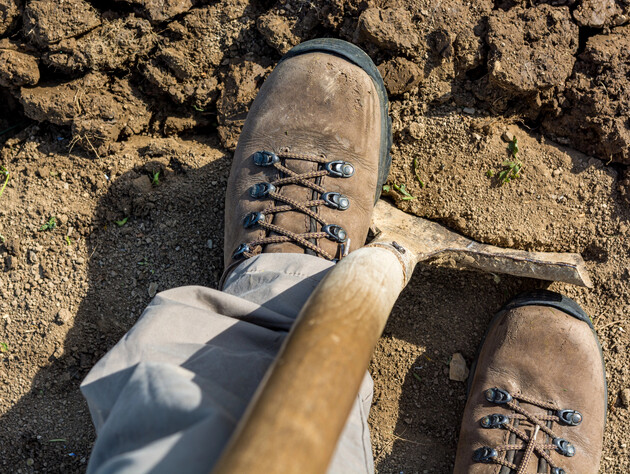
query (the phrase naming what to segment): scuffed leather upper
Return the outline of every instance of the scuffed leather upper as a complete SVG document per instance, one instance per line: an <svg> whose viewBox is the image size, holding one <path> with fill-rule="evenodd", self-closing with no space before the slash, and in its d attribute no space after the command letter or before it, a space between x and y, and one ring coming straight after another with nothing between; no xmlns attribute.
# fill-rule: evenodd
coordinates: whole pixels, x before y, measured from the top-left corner
<svg viewBox="0 0 630 474"><path fill-rule="evenodd" d="M249 189L254 183L276 180L279 176L275 169L256 166L252 159L253 152L265 150L278 153L286 150L302 154L325 155L329 161L342 160L352 163L356 172L351 178L322 177L320 184L328 191L340 192L350 199L350 208L342 212L323 206L315 208L327 223L341 225L347 232L351 240L350 251L360 247L365 243L371 218L377 181L381 131L380 106L375 87L370 77L359 67L335 55L315 52L295 56L281 62L264 83L250 110L236 149L226 193L226 214L224 258L226 268L233 262L232 255L239 244L251 242L266 235L259 227L247 229L243 228L243 219L249 213L262 210L274 204L271 199L256 200L250 197ZM303 213L292 211L267 216L267 221L297 233L312 232L311 218ZM297 185L288 185L281 188L281 194L302 202L313 199L313 190ZM304 249L292 243L267 244L263 252L304 252ZM316 163L286 159L285 166L299 173L318 169ZM334 256L337 252L338 243L325 239L319 239L316 243Z"/></svg>
<svg viewBox="0 0 630 474"><path fill-rule="evenodd" d="M550 451L551 458L568 473L597 473L602 451L606 406L605 376L597 341L587 324L559 310L542 306L525 306L506 312L490 329L480 354L462 423L454 472L475 474L506 473L511 471L496 464L475 463L472 459L473 451L483 446L493 447L508 443L509 432L504 429L485 429L480 426L480 419L494 413L508 415L512 413L507 407L488 402L485 397L485 390L496 387L554 404L560 409L578 410L583 416L583 422L577 426L568 426L554 421L552 429L556 435L567 440L575 446L576 454L572 457L566 457L554 451ZM545 415L547 411L523 402L523 407L535 415ZM538 473L538 457L534 456L528 465L527 473ZM519 427L531 436L534 428L529 422L522 422ZM546 434L539 430L537 440L545 438ZM517 454L514 462L518 463L521 454ZM525 443L517 438L516 443Z"/></svg>

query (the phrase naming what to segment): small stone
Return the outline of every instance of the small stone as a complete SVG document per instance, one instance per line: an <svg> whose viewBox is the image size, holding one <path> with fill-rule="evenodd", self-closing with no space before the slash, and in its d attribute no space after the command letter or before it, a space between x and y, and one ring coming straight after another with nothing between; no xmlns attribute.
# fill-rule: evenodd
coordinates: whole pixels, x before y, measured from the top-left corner
<svg viewBox="0 0 630 474"><path fill-rule="evenodd" d="M557 177L561 174L561 170L559 169L554 169L552 173L553 177Z"/></svg>
<svg viewBox="0 0 630 474"><path fill-rule="evenodd" d="M158 289L158 284L155 282L150 283L148 290L149 297L153 298L156 294Z"/></svg>
<svg viewBox="0 0 630 474"><path fill-rule="evenodd" d="M472 135L473 137L476 141L480 141L482 138L482 136L481 135L477 133L473 133Z"/></svg>
<svg viewBox="0 0 630 474"><path fill-rule="evenodd" d="M404 421L406 424L411 424L412 422L412 418L410 417L407 418L405 418Z"/></svg>
<svg viewBox="0 0 630 474"><path fill-rule="evenodd" d="M7 271L7 272L15 268L16 266L16 258L10 255L5 258L5 271Z"/></svg>
<svg viewBox="0 0 630 474"><path fill-rule="evenodd" d="M38 263L38 259L37 255L33 250L29 250L28 255L28 259L31 264L35 264Z"/></svg>
<svg viewBox="0 0 630 474"><path fill-rule="evenodd" d="M58 221L60 225L65 225L68 221L68 216L64 214L61 214L57 216Z"/></svg>
<svg viewBox="0 0 630 474"><path fill-rule="evenodd" d="M464 107L463 110L464 113L469 115L473 115L475 113L475 109L471 107Z"/></svg>
<svg viewBox="0 0 630 474"><path fill-rule="evenodd" d="M423 137L424 133L424 125L420 123L416 122L412 122L409 126L408 130L409 130L410 135L415 139L419 139Z"/></svg>
<svg viewBox="0 0 630 474"><path fill-rule="evenodd" d="M512 142L514 138L514 135L509 131L505 131L502 136L502 139L507 142Z"/></svg>
<svg viewBox="0 0 630 474"><path fill-rule="evenodd" d="M60 325L66 324L67 323L71 320L72 316L71 312L67 309L65 308L61 308L58 312L55 318L55 322Z"/></svg>
<svg viewBox="0 0 630 474"><path fill-rule="evenodd" d="M469 369L467 368L465 359L461 353L456 353L452 356L449 368L449 377L451 380L463 382L466 381L469 373Z"/></svg>
<svg viewBox="0 0 630 474"><path fill-rule="evenodd" d="M630 408L630 388L626 388L626 389L621 390L619 395L622 405L626 408Z"/></svg>
<svg viewBox="0 0 630 474"><path fill-rule="evenodd" d="M214 248L213 247L213 241L212 239L208 239L207 242L207 247L210 249Z"/></svg>

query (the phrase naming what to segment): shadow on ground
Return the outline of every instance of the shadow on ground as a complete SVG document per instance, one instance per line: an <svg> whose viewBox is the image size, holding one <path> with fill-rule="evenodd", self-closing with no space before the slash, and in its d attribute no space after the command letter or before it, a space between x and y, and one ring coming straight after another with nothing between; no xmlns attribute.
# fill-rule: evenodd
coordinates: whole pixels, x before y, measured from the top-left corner
<svg viewBox="0 0 630 474"><path fill-rule="evenodd" d="M2 472L84 472L95 436L87 407L79 391L79 384L93 365L107 352L134 323L150 299L149 293L183 285L201 285L216 288L222 267L223 203L230 158L226 154L197 169L188 168L185 157L158 156L145 149L143 163L112 178L112 183L107 193L99 200L92 224L94 230L86 237L88 248L87 294L82 301L64 342L49 359L49 364L40 368L32 383L32 389L1 418L4 425L20 426L21 438L6 441L14 448L3 461ZM151 185L150 175L159 169L160 173L159 186ZM50 414L41 419L43 405L50 406ZM55 437L41 436L41 432L59 434Z"/></svg>

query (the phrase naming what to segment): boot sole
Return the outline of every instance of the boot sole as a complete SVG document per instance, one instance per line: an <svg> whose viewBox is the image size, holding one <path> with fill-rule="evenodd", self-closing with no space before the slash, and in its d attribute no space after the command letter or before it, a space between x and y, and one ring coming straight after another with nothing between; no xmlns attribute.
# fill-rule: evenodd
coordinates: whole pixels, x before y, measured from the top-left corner
<svg viewBox="0 0 630 474"><path fill-rule="evenodd" d="M307 41L294 47L281 58L280 62L298 55L315 52L322 52L335 55L345 59L364 70L372 80L377 92L381 109L381 140L377 187L375 197L375 205L381 195L382 187L387 178L391 164L390 150L392 141L391 119L388 113L388 97L382 77L376 66L369 56L361 48L342 40L330 38L320 38Z"/></svg>
<svg viewBox="0 0 630 474"><path fill-rule="evenodd" d="M467 383L467 397L469 396L477 366L478 358L489 332L506 312L520 307L529 306L545 306L557 309L585 323L589 326L596 341L601 360L604 379L605 391L605 410L604 427L606 423L608 395L608 390L605 372L605 364L602 349L598 337L591 320L587 314L579 305L579 304L570 298L554 292L546 290L535 290L520 294L507 302L494 316L485 332L476 354L475 359L471 366L470 372Z"/></svg>

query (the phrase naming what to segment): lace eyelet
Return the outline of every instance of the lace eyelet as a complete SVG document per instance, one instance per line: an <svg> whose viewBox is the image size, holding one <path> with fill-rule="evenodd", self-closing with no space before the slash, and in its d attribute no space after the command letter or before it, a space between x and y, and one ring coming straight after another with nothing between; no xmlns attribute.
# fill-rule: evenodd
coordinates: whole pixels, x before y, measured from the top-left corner
<svg viewBox="0 0 630 474"><path fill-rule="evenodd" d="M562 438L555 438L551 441L556 447L556 451L561 454L567 457L571 457L575 455L575 447L568 441Z"/></svg>
<svg viewBox="0 0 630 474"><path fill-rule="evenodd" d="M250 228L256 225L261 221L265 219L265 215L261 212L253 212L244 217L243 224L244 228Z"/></svg>
<svg viewBox="0 0 630 474"><path fill-rule="evenodd" d="M473 456L473 461L476 462L488 463L492 462L492 460L498 456L498 452L494 449L490 447L485 446L478 449L474 451Z"/></svg>
<svg viewBox="0 0 630 474"><path fill-rule="evenodd" d="M341 194L337 192L327 192L322 194L322 198L325 202L328 207L339 210L345 210L349 208L350 204L350 200L346 196Z"/></svg>
<svg viewBox="0 0 630 474"><path fill-rule="evenodd" d="M337 161L332 161L325 164L325 168L331 176L345 178L350 178L354 173L354 168L351 163L340 160L335 160Z"/></svg>
<svg viewBox="0 0 630 474"><path fill-rule="evenodd" d="M280 159L275 153L267 151L258 151L253 154L253 159L254 163L258 166L269 166L280 161Z"/></svg>
<svg viewBox="0 0 630 474"><path fill-rule="evenodd" d="M251 249L249 245L247 244L240 244L235 251L232 256L233 259L239 259L246 258L245 253L250 253Z"/></svg>
<svg viewBox="0 0 630 474"><path fill-rule="evenodd" d="M506 415L500 414L494 414L483 417L480 421L481 427L488 429L500 428L505 424L509 423L510 419Z"/></svg>
<svg viewBox="0 0 630 474"><path fill-rule="evenodd" d="M250 196L254 199L260 199L266 196L271 192L275 192L277 188L273 184L265 182L257 183L250 187L249 192Z"/></svg>
<svg viewBox="0 0 630 474"><path fill-rule="evenodd" d="M485 394L486 400L492 403L499 404L505 404L512 401L513 397L505 390L494 387L486 390Z"/></svg>
<svg viewBox="0 0 630 474"><path fill-rule="evenodd" d="M334 224L329 224L331 225L326 225L322 227L322 231L326 233L329 239L339 243L344 243L347 239L347 234L345 230L341 226Z"/></svg>
<svg viewBox="0 0 630 474"><path fill-rule="evenodd" d="M577 426L582 422L583 418L580 412L573 410L568 409L566 410L558 410L556 414L560 419L564 423L571 426Z"/></svg>

